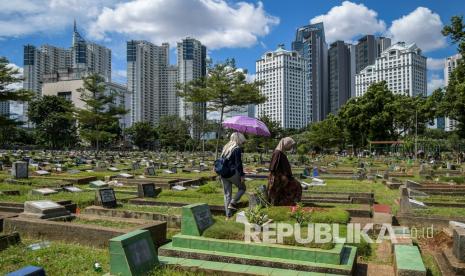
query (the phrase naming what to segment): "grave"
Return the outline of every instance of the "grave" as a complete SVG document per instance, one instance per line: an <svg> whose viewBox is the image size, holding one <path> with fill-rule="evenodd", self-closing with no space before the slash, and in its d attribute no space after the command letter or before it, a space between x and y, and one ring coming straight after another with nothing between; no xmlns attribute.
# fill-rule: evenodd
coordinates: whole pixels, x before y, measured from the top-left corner
<svg viewBox="0 0 465 276"><path fill-rule="evenodd" d="M145 230L138 230L110 239L110 273L113 275L142 275L150 271L159 263L155 248L149 232Z"/></svg>
<svg viewBox="0 0 465 276"><path fill-rule="evenodd" d="M89 183L90 188L101 188L110 186L105 182L100 180L95 180L97 181L93 181Z"/></svg>
<svg viewBox="0 0 465 276"><path fill-rule="evenodd" d="M392 224L392 215L390 205L376 204L374 205L373 206L373 223L376 224L380 225L385 224Z"/></svg>
<svg viewBox="0 0 465 276"><path fill-rule="evenodd" d="M147 197L152 197L152 198L157 196L161 193L162 189L158 187L157 186L156 188L154 183L138 183L138 197L142 198Z"/></svg>
<svg viewBox="0 0 465 276"><path fill-rule="evenodd" d="M34 175L41 176L43 176L50 175L50 172L45 170L36 170L34 173Z"/></svg>
<svg viewBox="0 0 465 276"><path fill-rule="evenodd" d="M150 167L146 167L144 170L144 175L150 176L154 176L156 175L156 171L154 166L148 166Z"/></svg>
<svg viewBox="0 0 465 276"><path fill-rule="evenodd" d="M9 247L10 246L15 245L21 242L20 236L18 232L14 232L10 234L0 234L0 251L1 251ZM2 223L3 225L3 221L1 221Z"/></svg>
<svg viewBox="0 0 465 276"><path fill-rule="evenodd" d="M171 243L161 246L158 250L161 261L182 266L195 262L215 263L213 271L229 271L225 269L231 263L240 264L242 273L255 274L259 271L267 271L267 275L271 275L272 271L278 275L295 275L299 273L313 272L348 275L352 275L356 257L356 247L348 246L342 240L336 243L332 249L328 250L279 244L257 243L247 243L243 241L209 238L202 237L202 233L214 223L212 219L210 210L206 204L191 204L183 207L182 214L181 233L173 236Z"/></svg>
<svg viewBox="0 0 465 276"><path fill-rule="evenodd" d="M38 189L33 189L31 192L31 194L36 195L43 195L45 196L58 193L59 192L53 189L47 188L40 188Z"/></svg>
<svg viewBox="0 0 465 276"><path fill-rule="evenodd" d="M84 191L83 190L77 187L71 186L67 186L63 187L63 190L69 192L75 193L80 192Z"/></svg>
<svg viewBox="0 0 465 276"><path fill-rule="evenodd" d="M46 276L45 270L41 267L33 266L27 266L13 272L6 274L6 276Z"/></svg>
<svg viewBox="0 0 465 276"><path fill-rule="evenodd" d="M28 218L43 219L49 219L64 218L62 219L72 218L73 216L65 207L54 202L49 200L42 200L38 201L26 201L24 204L24 212L20 214L20 217Z"/></svg>
<svg viewBox="0 0 465 276"><path fill-rule="evenodd" d="M118 176L118 177L127 179L131 179L135 177L134 176L130 174L126 173L120 173Z"/></svg>
<svg viewBox="0 0 465 276"><path fill-rule="evenodd" d="M28 170L28 163L23 161L17 161L12 164L12 166L11 175L16 179L20 179L27 178L29 177Z"/></svg>
<svg viewBox="0 0 465 276"><path fill-rule="evenodd" d="M445 259L447 264L451 269L453 271L458 275L465 275L465 224L460 222L450 221L449 224L449 228L452 232L452 240L453 238L452 248L443 248L442 255Z"/></svg>
<svg viewBox="0 0 465 276"><path fill-rule="evenodd" d="M398 276L426 276L426 269L422 260L421 254L416 246L400 244L396 244L394 248L394 262L396 274Z"/></svg>
<svg viewBox="0 0 465 276"><path fill-rule="evenodd" d="M117 206L117 202L115 194L113 188L101 188L97 190L96 191L96 204L102 206L106 208L116 208Z"/></svg>
<svg viewBox="0 0 465 276"><path fill-rule="evenodd" d="M95 171L102 171L106 170L107 166L107 164L105 162L101 161L97 161L95 167Z"/></svg>

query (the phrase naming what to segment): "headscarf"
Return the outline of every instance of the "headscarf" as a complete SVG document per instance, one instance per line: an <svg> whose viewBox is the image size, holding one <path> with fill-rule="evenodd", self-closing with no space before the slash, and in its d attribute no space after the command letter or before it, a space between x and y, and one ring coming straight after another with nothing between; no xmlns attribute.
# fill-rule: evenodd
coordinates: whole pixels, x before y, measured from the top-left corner
<svg viewBox="0 0 465 276"><path fill-rule="evenodd" d="M234 150L242 145L246 140L243 134L238 132L231 133L230 140L223 148L221 155L224 158L229 158Z"/></svg>
<svg viewBox="0 0 465 276"><path fill-rule="evenodd" d="M279 151L283 152L291 150L294 145L295 145L295 141L290 137L286 137L282 139L281 139L277 146L275 150L279 150Z"/></svg>

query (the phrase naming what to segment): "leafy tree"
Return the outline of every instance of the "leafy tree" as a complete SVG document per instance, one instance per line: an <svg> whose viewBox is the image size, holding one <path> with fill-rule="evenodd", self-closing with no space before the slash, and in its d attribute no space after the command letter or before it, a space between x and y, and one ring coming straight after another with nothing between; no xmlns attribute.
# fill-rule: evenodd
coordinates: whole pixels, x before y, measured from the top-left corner
<svg viewBox="0 0 465 276"><path fill-rule="evenodd" d="M27 101L32 97L32 93L22 89L20 90L16 90L10 86L23 80L18 76L19 70L9 66L9 62L5 57L0 57L0 102L13 101ZM0 137L2 137L2 143L5 143L11 139L10 131L15 127L21 124L21 123L9 118L9 114L3 115L0 114Z"/></svg>
<svg viewBox="0 0 465 276"><path fill-rule="evenodd" d="M170 149L174 149L179 151L184 150L185 143L190 139L189 132L189 128L186 122L181 119L175 115L170 116L164 116L160 118L160 121L158 126L159 140L162 147Z"/></svg>
<svg viewBox="0 0 465 276"><path fill-rule="evenodd" d="M45 96L41 98L36 98L29 104L28 117L36 126L36 138L39 143L47 147L54 149L61 149L67 146L75 145L77 141L76 122L73 112L74 108L73 104L61 97L55 96Z"/></svg>
<svg viewBox="0 0 465 276"><path fill-rule="evenodd" d="M152 126L149 122L137 122L130 126L126 131L132 143L140 149L148 149L153 147L158 137L158 133L156 128Z"/></svg>
<svg viewBox="0 0 465 276"><path fill-rule="evenodd" d="M121 131L119 124L119 118L128 112L125 109L115 103L118 95L113 93L107 93L105 87L104 79L99 74L91 74L83 79L84 83L83 87L78 90L81 94L80 98L85 104L85 108L81 109L77 112L78 116L79 128L80 134L83 139L91 143L91 145L95 147L98 154L101 144L108 144L120 135Z"/></svg>
<svg viewBox="0 0 465 276"><path fill-rule="evenodd" d="M458 121L458 133L461 138L465 138L465 63L463 58L458 61L458 65L451 74L444 98L443 104L446 116ZM463 16L453 16L451 19L451 24L444 27L442 31L444 36L449 36L453 43L458 45L458 50L462 57L465 57L465 26L463 22Z"/></svg>
<svg viewBox="0 0 465 276"><path fill-rule="evenodd" d="M344 129L338 117L330 113L325 120L311 124L310 126L310 130L302 134L301 138L311 145L315 150L327 149L337 147L342 148L345 142Z"/></svg>
<svg viewBox="0 0 465 276"><path fill-rule="evenodd" d="M219 137L221 137L221 127L223 120L224 114L236 110L240 106L263 103L267 98L259 93L259 87L264 83L256 81L249 83L246 80L246 72L237 69L234 59L228 59L223 63L219 63L209 67L207 76L192 81L184 85L179 85L180 91L179 96L184 98L187 102L198 103L208 103L207 109L211 111L220 111L220 120L217 132ZM216 156L218 156L218 148L219 144L217 144L216 151Z"/></svg>

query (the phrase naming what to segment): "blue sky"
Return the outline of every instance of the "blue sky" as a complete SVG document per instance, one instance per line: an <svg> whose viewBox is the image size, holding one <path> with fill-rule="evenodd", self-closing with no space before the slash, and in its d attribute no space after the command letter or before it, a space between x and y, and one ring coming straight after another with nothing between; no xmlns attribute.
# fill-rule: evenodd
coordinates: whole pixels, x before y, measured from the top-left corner
<svg viewBox="0 0 465 276"><path fill-rule="evenodd" d="M398 0L384 1L330 1L324 0L260 1L184 0L133 0L129 1L107 0L96 1L88 0L22 0L16 1L0 0L0 56L5 56L13 63L22 68L23 45L29 43L39 46L46 43L69 48L71 40L73 18L77 18L79 30L87 39L109 47L112 51L113 78L119 82L125 82L126 60L126 40L131 39L143 39L158 43L168 41L172 47L171 60L175 62L175 42L188 35L198 38L209 47L209 55L215 62L231 57L235 58L239 67L246 68L252 75L255 71L255 62L265 51L275 49L278 44L284 43L288 49L298 27L312 22L323 21L328 42L336 40L354 41L363 34L374 33L391 37L397 41L416 42L424 51L424 55L428 57L428 74L430 89L442 85L442 58L456 53L456 48L441 36L440 30L444 24L448 24L452 15L463 15L465 8L465 1L402 1Z"/></svg>

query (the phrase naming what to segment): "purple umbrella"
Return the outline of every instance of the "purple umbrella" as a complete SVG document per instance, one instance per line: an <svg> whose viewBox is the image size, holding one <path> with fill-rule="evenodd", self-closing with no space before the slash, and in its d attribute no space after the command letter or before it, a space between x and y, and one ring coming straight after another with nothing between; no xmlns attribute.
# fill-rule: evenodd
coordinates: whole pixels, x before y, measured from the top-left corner
<svg viewBox="0 0 465 276"><path fill-rule="evenodd" d="M239 132L244 133L253 134L261 136L270 136L270 133L266 125L261 121L257 119L245 116L234 116L234 117L227 119L223 122L223 126L226 128L235 130Z"/></svg>

